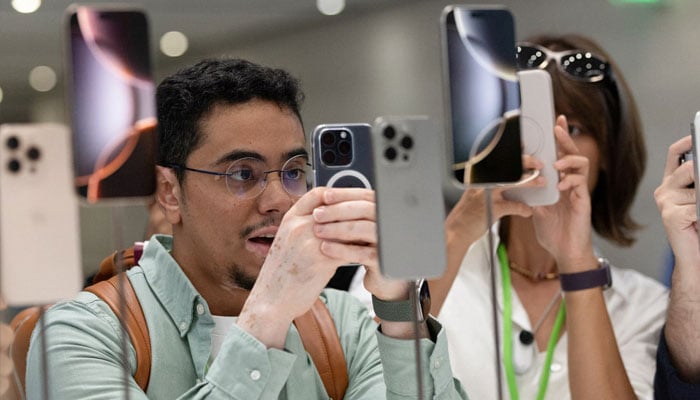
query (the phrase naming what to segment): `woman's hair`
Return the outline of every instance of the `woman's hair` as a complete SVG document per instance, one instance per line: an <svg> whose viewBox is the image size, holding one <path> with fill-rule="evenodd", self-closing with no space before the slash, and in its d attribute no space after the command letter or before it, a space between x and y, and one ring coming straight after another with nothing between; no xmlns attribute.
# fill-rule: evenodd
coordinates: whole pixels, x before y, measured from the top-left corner
<svg viewBox="0 0 700 400"><path fill-rule="evenodd" d="M582 127L583 132L596 140L600 151L600 166L596 184L592 194L592 226L599 235L620 245L630 246L635 240L633 233L641 227L630 217L630 210L646 165L646 151L641 124L635 102L620 70L610 56L593 40L576 34L561 35L543 35L530 38L526 42L541 45L554 51L575 50L588 51L606 60L610 64L609 76L595 83L578 81L568 76L552 61L546 67L552 78L556 114L565 114L569 120L576 120Z"/></svg>

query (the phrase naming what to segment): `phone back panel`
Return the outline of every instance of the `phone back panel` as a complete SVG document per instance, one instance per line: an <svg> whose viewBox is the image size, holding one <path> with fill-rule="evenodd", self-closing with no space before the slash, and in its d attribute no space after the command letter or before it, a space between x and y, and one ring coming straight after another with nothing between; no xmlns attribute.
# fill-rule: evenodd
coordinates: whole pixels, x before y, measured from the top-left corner
<svg viewBox="0 0 700 400"><path fill-rule="evenodd" d="M81 265L78 203L73 184L69 130L62 124L6 124L0 126L0 253L0 291L6 302L11 305L46 304L74 296L82 287L82 269Z"/></svg>
<svg viewBox="0 0 700 400"><path fill-rule="evenodd" d="M370 188L374 187L371 133L371 125L362 123L353 123L349 124L325 124L317 126L312 135L312 144L314 179L314 186L349 187L361 187Z"/></svg>
<svg viewBox="0 0 700 400"><path fill-rule="evenodd" d="M444 221L445 211L442 189L442 176L445 159L436 125L425 116L384 116L376 119L373 125L373 143L375 172L379 259L382 272L389 277L408 279L433 278L443 275L446 266Z"/></svg>
<svg viewBox="0 0 700 400"><path fill-rule="evenodd" d="M700 220L700 160L698 156L700 152L700 110L695 115L691 125L692 146L692 150L694 166L694 187L696 191L696 214L699 222Z"/></svg>
<svg viewBox="0 0 700 400"><path fill-rule="evenodd" d="M559 200L559 191L557 187L559 180L559 174L553 165L557 158L556 145L554 134L555 113L551 77L547 71L539 69L522 71L518 73L519 77L522 99L521 133L523 145L523 153L534 157L541 161L544 165L539 173L546 179L546 186L537 188L517 187L503 191L503 195L506 199L520 201L532 206L538 206L554 204Z"/></svg>

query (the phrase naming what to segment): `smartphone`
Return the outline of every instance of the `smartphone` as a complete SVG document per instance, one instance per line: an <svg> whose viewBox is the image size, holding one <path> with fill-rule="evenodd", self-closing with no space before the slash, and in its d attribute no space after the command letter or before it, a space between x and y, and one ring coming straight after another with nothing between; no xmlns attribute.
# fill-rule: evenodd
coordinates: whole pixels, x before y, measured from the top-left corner
<svg viewBox="0 0 700 400"><path fill-rule="evenodd" d="M698 154L700 147L700 132L697 131L700 129L700 110L695 115L694 119L691 124L692 148L692 157L694 161L694 187L696 191L696 211L699 222L700 220L700 159L698 158Z"/></svg>
<svg viewBox="0 0 700 400"><path fill-rule="evenodd" d="M373 179L373 161L371 148L372 144L371 137L371 125L364 123L351 123L347 124L325 124L317 126L312 135L312 142L314 186L374 188Z"/></svg>
<svg viewBox="0 0 700 400"><path fill-rule="evenodd" d="M559 199L559 191L557 187L559 180L559 174L553 165L557 158L557 151L554 133L555 115L551 77L546 70L538 69L518 71L521 94L521 136L523 144L523 153L531 156L541 161L545 165L538 173L546 179L546 186L534 188L522 187L517 186L503 191L503 195L506 199L520 201L531 206L539 206L555 204Z"/></svg>
<svg viewBox="0 0 700 400"><path fill-rule="evenodd" d="M372 127L375 190L376 199L379 261L383 274L393 278L410 279L435 278L443 275L446 267L446 248L444 224L445 210L442 188L442 176L445 159L436 124L426 116L382 116L375 120Z"/></svg>
<svg viewBox="0 0 700 400"><path fill-rule="evenodd" d="M448 140L450 159L447 163L451 180L457 187L490 185L496 183L516 182L521 178L522 170L520 126L520 93L516 70L516 53L514 19L508 8L493 6L484 7L450 5L444 9L441 18L443 65L443 81L447 114Z"/></svg>
<svg viewBox="0 0 700 400"><path fill-rule="evenodd" d="M48 123L44 124L0 124L0 293L8 305L21 306L47 304L72 297L81 290L83 282L81 260L78 199L74 192L69 129L63 124Z"/></svg>
<svg viewBox="0 0 700 400"><path fill-rule="evenodd" d="M67 11L67 89L71 124L73 132L74 179L76 191L86 202L93 203L107 199L138 200L152 195L155 191L155 168L157 152L155 89L152 77L148 21L143 11L129 6L91 6L73 4Z"/></svg>

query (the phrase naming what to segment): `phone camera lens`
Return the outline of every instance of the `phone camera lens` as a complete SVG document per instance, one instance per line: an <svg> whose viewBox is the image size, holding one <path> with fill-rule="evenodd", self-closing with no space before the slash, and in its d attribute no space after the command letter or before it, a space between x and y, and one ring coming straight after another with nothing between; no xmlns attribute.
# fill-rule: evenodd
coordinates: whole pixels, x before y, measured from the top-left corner
<svg viewBox="0 0 700 400"><path fill-rule="evenodd" d="M404 136L401 140L400 145L405 149L411 149L413 146L413 139L409 136Z"/></svg>
<svg viewBox="0 0 700 400"><path fill-rule="evenodd" d="M321 138L321 141L324 146L331 146L336 142L335 133L335 132L330 131L324 133Z"/></svg>
<svg viewBox="0 0 700 400"><path fill-rule="evenodd" d="M350 154L351 150L351 146L352 147L350 142L346 140L343 140L339 142L338 146L338 150L340 154L345 156L346 155Z"/></svg>
<svg viewBox="0 0 700 400"><path fill-rule="evenodd" d="M383 130L383 134L385 138L389 140L393 139L396 135L396 132L394 127L390 125L389 125Z"/></svg>
<svg viewBox="0 0 700 400"><path fill-rule="evenodd" d="M384 154L385 158L390 161L394 161L395 160L397 156L397 152L395 148L393 147L389 147L385 150Z"/></svg>
<svg viewBox="0 0 700 400"><path fill-rule="evenodd" d="M16 159L12 159L8 162L7 166L8 170L13 173L18 173L21 168L21 163Z"/></svg>
<svg viewBox="0 0 700 400"><path fill-rule="evenodd" d="M332 165L335 163L336 159L337 158L335 153L331 150L327 150L323 152L322 157L323 162L328 165Z"/></svg>
<svg viewBox="0 0 700 400"><path fill-rule="evenodd" d="M27 150L27 156L30 160L34 161L38 160L41 156L41 154L40 150L36 147L33 146Z"/></svg>
<svg viewBox="0 0 700 400"><path fill-rule="evenodd" d="M18 148L19 146L19 139L15 136L11 136L7 139L6 144L7 148L11 149L9 150L14 150Z"/></svg>

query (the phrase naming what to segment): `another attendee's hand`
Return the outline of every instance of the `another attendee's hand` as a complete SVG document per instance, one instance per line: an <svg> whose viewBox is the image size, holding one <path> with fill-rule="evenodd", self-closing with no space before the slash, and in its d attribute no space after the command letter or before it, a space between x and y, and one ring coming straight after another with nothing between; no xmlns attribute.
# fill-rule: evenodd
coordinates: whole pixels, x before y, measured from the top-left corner
<svg viewBox="0 0 700 400"><path fill-rule="evenodd" d="M692 145L691 136L687 136L670 145L668 152L662 183L654 192L655 201L660 212L665 229L676 259L678 263L685 263L689 265L700 265L700 247L698 243L696 202L696 189L687 187L694 181L694 161L690 161L680 164L680 156L691 149Z"/></svg>

